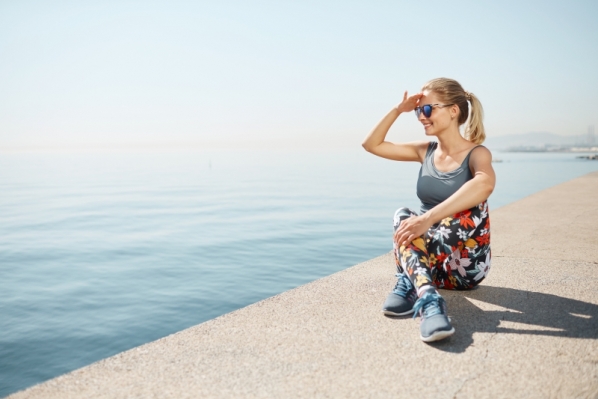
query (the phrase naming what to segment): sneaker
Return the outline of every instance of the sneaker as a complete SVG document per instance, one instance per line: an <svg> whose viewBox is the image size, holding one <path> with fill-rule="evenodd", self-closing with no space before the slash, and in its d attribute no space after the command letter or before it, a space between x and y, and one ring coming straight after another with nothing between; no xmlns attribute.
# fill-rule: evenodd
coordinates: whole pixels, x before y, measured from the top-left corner
<svg viewBox="0 0 598 399"><path fill-rule="evenodd" d="M447 314L447 308L445 300L435 291L429 291L417 300L413 307L414 313L414 319L418 314L421 316L420 333L420 338L425 342L431 342L443 339L453 335L455 331L451 324Z"/></svg>
<svg viewBox="0 0 598 399"><path fill-rule="evenodd" d="M417 299L417 294L415 288L410 280L405 273L400 273L396 275L398 278L397 282L392 292L388 296L383 306L383 311L386 316L401 316L413 313L413 306Z"/></svg>

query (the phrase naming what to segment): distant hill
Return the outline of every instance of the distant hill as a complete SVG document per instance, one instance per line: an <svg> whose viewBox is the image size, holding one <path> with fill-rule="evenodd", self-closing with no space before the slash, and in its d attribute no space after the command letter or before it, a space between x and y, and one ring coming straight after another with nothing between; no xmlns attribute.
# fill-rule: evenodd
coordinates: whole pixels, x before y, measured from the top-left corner
<svg viewBox="0 0 598 399"><path fill-rule="evenodd" d="M487 137L485 143L483 144L492 150L506 150L515 147L536 147L541 148L546 147L563 146L586 145L589 143L588 139L588 135L579 135L569 136L559 135L548 132L529 132L529 133Z"/></svg>

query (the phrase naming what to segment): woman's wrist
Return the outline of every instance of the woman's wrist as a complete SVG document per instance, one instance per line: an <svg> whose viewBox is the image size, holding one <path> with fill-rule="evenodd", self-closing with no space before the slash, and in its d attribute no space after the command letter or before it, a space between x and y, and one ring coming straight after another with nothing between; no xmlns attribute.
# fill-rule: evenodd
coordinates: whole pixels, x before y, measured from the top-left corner
<svg viewBox="0 0 598 399"><path fill-rule="evenodd" d="M433 207L433 209L430 210L422 215L422 218L423 216L425 222L428 226L432 226L433 225L441 219L436 220L436 216Z"/></svg>

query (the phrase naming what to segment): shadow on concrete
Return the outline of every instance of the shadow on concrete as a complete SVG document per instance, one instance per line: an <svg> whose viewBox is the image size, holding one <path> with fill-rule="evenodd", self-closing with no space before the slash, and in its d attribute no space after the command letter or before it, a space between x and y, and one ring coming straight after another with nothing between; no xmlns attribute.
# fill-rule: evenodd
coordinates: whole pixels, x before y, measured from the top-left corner
<svg viewBox="0 0 598 399"><path fill-rule="evenodd" d="M464 352L473 342L473 333L480 332L507 334L521 334L590 339L598 339L598 305L553 295L507 288L494 287L482 285L471 291L442 291L441 293L447 302L449 313L456 330L455 335L448 339L431 345L440 350L457 353ZM487 310L482 310L481 306Z"/></svg>

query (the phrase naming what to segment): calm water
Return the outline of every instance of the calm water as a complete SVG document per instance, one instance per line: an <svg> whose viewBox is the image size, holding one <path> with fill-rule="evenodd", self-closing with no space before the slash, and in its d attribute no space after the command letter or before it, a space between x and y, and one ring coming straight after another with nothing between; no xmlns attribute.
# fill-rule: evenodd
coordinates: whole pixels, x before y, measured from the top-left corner
<svg viewBox="0 0 598 399"><path fill-rule="evenodd" d="M391 217L398 206L419 207L414 188L419 164L403 164L379 159L360 150L238 151L112 151L94 152L44 152L0 153L0 392L2 396L133 347L151 341L390 251ZM598 170L598 162L579 160L570 154L529 154L495 153L503 162L494 164L499 183L489 202L491 210L571 178Z"/></svg>

